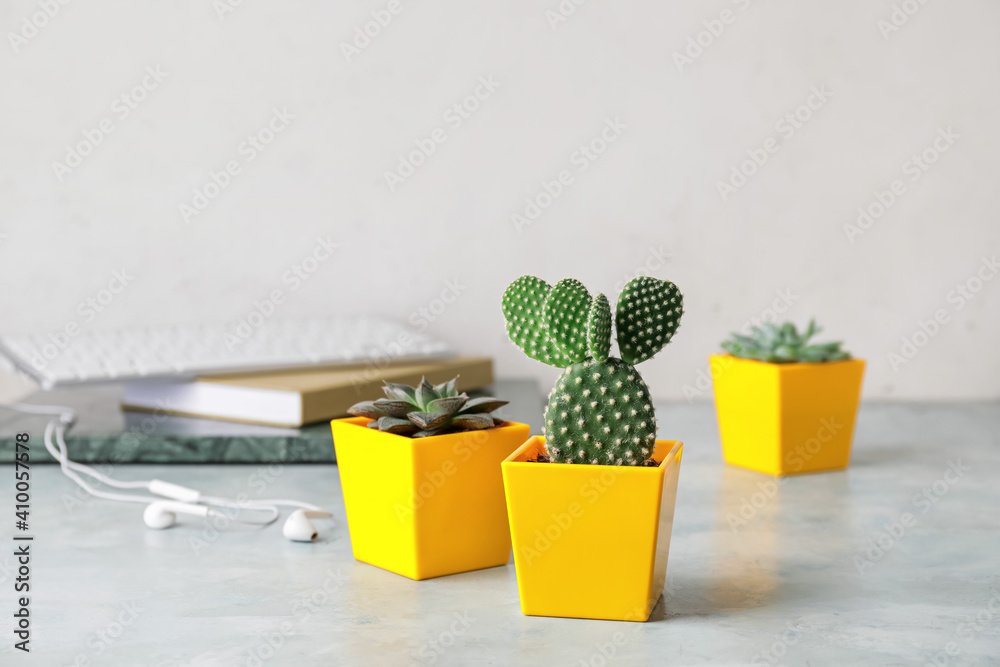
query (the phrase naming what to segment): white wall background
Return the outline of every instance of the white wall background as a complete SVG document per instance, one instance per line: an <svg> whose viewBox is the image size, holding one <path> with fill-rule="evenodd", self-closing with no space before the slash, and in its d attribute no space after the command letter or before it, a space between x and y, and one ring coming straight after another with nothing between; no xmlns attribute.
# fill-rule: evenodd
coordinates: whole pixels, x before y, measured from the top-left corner
<svg viewBox="0 0 1000 667"><path fill-rule="evenodd" d="M578 276L594 291L610 292L649 263L655 276L675 281L686 295L687 315L673 344L641 369L657 397L681 400L725 334L766 311L781 290L795 297L786 315L802 324L814 315L857 356L868 358L867 398L990 399L1000 397L1000 279L986 280L969 300L949 293L1000 251L997 154L1000 147L1000 4L986 0L904 3L914 14L886 37L878 26L901 0L653 2L586 2L553 29L546 14L558 0L512 0L494 3L401 0L402 10L350 63L339 46L388 2L245 1L220 15L219 2L68 2L35 33L24 22L41 11L39 2L12 0L0 4L4 41L0 46L0 327L4 331L53 330L72 322L91 327L239 319L274 288L289 294L281 313L291 315L373 311L405 319L434 303L450 279L462 285L461 296L426 329L468 352L495 354L501 375L535 375L550 384L556 371L524 357L505 337L499 303L505 284L525 272L549 279ZM448 140L393 193L383 175L437 127L445 127ZM243 171L188 225L178 210L230 160L240 160ZM907 189L876 223L850 243L843 227L897 178ZM575 181L520 234L510 218L565 168ZM781 148L725 202L716 183L773 136ZM295 292L281 277L328 235L341 249ZM240 142L267 125L273 108L287 109L295 118L251 163L239 151ZM887 357L941 308L949 319L909 362L894 368ZM60 180L52 168L106 117L115 127L83 162ZM583 173L572 162L574 151L597 135L608 118L628 127ZM135 279L89 323L77 307L124 268ZM481 76L501 84L458 129L443 120L447 108L473 93ZM806 101L815 85L833 94L791 137L776 130L774 122ZM948 126L960 136L916 182L902 170ZM679 69L674 57L725 9L732 20L692 63ZM124 119L112 104L142 81L147 67L159 67L168 76ZM8 395L24 387L5 377Z"/></svg>

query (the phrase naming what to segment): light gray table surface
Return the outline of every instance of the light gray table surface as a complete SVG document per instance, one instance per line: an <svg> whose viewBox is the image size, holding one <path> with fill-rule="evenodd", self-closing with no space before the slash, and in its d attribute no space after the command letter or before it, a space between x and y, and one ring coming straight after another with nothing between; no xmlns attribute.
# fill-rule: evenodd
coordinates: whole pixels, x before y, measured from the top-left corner
<svg viewBox="0 0 1000 667"><path fill-rule="evenodd" d="M321 542L293 544L280 537L280 525L214 531L196 519L166 531L147 530L141 522L141 507L91 500L77 502L73 486L51 465L33 469L32 653L12 650L14 558L5 544L0 557L0 613L4 617L0 664L63 665L629 665L1000 665L1000 407L996 404L864 405L860 414L852 463L847 471L776 479L723 464L711 405L659 406L660 437L685 440L665 595L646 624L530 617L520 614L514 565L418 582L352 560L336 465L122 465L119 477L159 477L222 494L256 493L262 482L268 495L306 499L333 509L335 520L319 522ZM13 467L1 466L0 503L13 504ZM13 520L11 507L2 535L9 546ZM914 518L901 532L896 524L906 512ZM883 538L887 523L896 536Z"/></svg>

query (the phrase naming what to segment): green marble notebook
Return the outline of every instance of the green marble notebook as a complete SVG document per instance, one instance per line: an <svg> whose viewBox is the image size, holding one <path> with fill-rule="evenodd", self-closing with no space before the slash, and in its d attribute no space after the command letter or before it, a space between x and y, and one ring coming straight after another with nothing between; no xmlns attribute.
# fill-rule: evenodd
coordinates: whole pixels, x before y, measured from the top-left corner
<svg viewBox="0 0 1000 667"><path fill-rule="evenodd" d="M334 463L335 455L329 424L325 422L297 428L285 428L125 410L120 408L121 386L113 384L63 388L34 394L23 402L69 406L77 411L78 419L66 436L71 459L85 463ZM536 429L541 425L543 398L537 384L532 380L499 381L479 393L490 394L512 402L496 413L503 418L530 424ZM27 432L31 438L31 460L36 463L53 462L44 447L42 440L48 417L27 415L0 408L0 463L11 463L14 459L16 433Z"/></svg>

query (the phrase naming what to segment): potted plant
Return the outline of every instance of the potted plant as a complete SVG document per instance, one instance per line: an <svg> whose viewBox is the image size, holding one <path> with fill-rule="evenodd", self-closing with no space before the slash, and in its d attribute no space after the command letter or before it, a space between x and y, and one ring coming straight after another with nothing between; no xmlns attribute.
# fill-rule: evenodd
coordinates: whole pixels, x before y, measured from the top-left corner
<svg viewBox="0 0 1000 667"><path fill-rule="evenodd" d="M633 278L620 293L614 318L620 358L611 356L612 316L608 299L601 293L592 298L580 281L565 278L552 287L538 277L524 276L512 283L503 294L503 310L509 337L531 358L565 369L550 395L545 414L544 437L534 436L504 461L502 467L522 612L527 615L646 621L663 590L682 447L679 441L656 440L656 421L649 391L634 365L655 355L673 337L683 312L682 295L672 283L648 277Z"/></svg>
<svg viewBox="0 0 1000 667"><path fill-rule="evenodd" d="M416 580L503 565L510 559L510 538L499 463L527 438L530 426L499 419L490 414L508 402L489 397L472 398L457 391L457 379L434 386L424 380L416 387L386 382L385 398L356 404L348 411L356 417L332 420L332 431L353 552L356 559Z"/></svg>
<svg viewBox="0 0 1000 667"><path fill-rule="evenodd" d="M813 320L802 334L791 322L778 326L772 323L753 327L748 335L735 334L721 345L730 355L713 355L710 360L723 453L728 463L779 476L844 468L848 465L864 370L864 360L851 358L838 342L810 344L810 339L820 331Z"/></svg>

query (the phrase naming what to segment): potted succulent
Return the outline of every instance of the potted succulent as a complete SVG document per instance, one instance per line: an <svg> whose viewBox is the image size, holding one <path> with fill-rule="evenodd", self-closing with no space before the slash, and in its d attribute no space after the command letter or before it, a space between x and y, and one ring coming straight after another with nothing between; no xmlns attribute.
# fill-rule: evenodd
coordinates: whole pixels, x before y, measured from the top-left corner
<svg viewBox="0 0 1000 667"><path fill-rule="evenodd" d="M509 402L489 397L472 398L457 391L457 378L435 386L424 380L416 387L386 382L385 398L356 404L348 411L356 417L335 420L331 423L354 558L416 580L503 565L510 559L510 538L499 463L527 438L530 426L501 420L491 413Z"/></svg>
<svg viewBox="0 0 1000 667"><path fill-rule="evenodd" d="M545 414L544 436L533 437L504 461L502 467L522 612L527 615L646 621L663 590L682 447L679 441L656 440L656 421L649 391L634 365L653 356L672 339L683 312L682 295L672 283L648 277L633 278L620 293L614 318L620 357L611 356L612 316L609 301L602 293L592 297L579 281L565 278L552 287L538 277L524 276L512 283L503 294L503 307L508 335L529 357L564 369L550 395Z"/></svg>
<svg viewBox="0 0 1000 667"><path fill-rule="evenodd" d="M777 325L770 323L753 327L748 335L733 334L721 347L730 355L713 355L710 360L723 453L728 463L775 475L783 475L841 469L848 465L865 364L863 360L851 358L838 342L811 344L810 339L820 331L812 320L801 334L792 323Z"/></svg>

